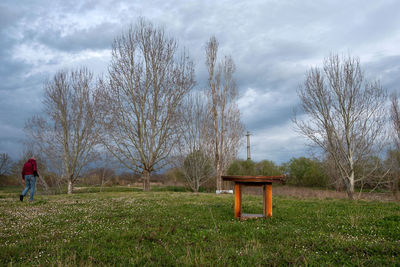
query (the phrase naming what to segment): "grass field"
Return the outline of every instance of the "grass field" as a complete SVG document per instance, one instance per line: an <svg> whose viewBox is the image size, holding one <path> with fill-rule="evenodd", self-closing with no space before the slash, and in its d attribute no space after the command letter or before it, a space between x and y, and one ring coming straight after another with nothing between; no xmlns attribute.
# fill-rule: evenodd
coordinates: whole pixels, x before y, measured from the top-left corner
<svg viewBox="0 0 400 267"><path fill-rule="evenodd" d="M158 266L179 265L228 266L291 265L350 265L365 266L400 265L400 204L391 202L374 202L327 199L323 200L274 197L273 218L242 221L233 220L233 195L197 194L182 192L163 191L146 193L127 188L115 191L108 189L101 193L83 192L71 195L37 195L34 203L20 202L16 189L0 189L0 265L59 265L64 266L117 265ZM262 213L262 197L245 195L243 199L243 210L247 213Z"/></svg>

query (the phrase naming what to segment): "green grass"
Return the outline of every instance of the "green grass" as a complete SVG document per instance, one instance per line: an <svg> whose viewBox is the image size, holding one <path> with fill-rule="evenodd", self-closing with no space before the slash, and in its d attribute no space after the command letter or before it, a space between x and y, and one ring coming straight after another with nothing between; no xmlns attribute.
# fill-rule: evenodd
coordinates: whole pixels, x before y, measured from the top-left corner
<svg viewBox="0 0 400 267"><path fill-rule="evenodd" d="M0 265L67 265L109 265L166 266L170 265L235 266L286 265L350 265L365 266L400 265L400 204L394 203L336 200L304 200L293 198L274 197L273 218L242 221L233 219L233 195L219 195L204 193L195 194L186 192L143 192L132 190L113 192L109 189L102 193L92 192L69 195L37 195L34 203L19 202L18 193L8 189L4 191L0 189ZM261 213L262 197L245 195L243 199L243 211L247 213Z"/></svg>

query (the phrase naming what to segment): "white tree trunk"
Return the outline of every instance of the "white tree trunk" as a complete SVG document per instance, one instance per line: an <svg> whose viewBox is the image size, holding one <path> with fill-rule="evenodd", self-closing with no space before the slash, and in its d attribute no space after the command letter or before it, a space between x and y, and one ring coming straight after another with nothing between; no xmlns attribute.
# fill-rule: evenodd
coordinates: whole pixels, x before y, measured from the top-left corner
<svg viewBox="0 0 400 267"><path fill-rule="evenodd" d="M348 177L349 181L347 188L347 192L349 199L354 199L354 172L353 170L349 178Z"/></svg>
<svg viewBox="0 0 400 267"><path fill-rule="evenodd" d="M222 177L222 170L220 162L218 162L216 168L216 184L217 190L223 190L223 185L221 175Z"/></svg>
<svg viewBox="0 0 400 267"><path fill-rule="evenodd" d="M72 194L73 190L73 183L71 177L68 181L68 189L67 193L70 194Z"/></svg>

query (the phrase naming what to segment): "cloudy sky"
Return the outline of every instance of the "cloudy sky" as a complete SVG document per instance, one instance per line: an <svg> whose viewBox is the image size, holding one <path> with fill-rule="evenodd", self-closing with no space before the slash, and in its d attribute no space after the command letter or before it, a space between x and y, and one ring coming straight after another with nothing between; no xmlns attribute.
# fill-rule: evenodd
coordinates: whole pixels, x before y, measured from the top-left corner
<svg viewBox="0 0 400 267"><path fill-rule="evenodd" d="M231 54L237 66L236 79L240 91L239 106L246 129L251 132L252 160L269 159L281 164L293 157L308 155L306 141L295 132L291 120L293 109L300 103L295 92L304 79L305 73L310 67L320 65L323 59L332 52L348 54L359 57L368 77L380 80L384 87L391 91L400 90L400 1L359 1L265 0L245 1L193 0L171 1L165 0L95 1L62 1L2 0L0 7L0 153L7 153L15 159L21 157L22 147L20 143L24 136L23 128L26 120L35 114L40 114L42 108L43 82L60 69L69 69L86 66L98 75L106 74L112 40L140 17L145 17L155 24L164 26L167 31L178 39L180 44L188 49L196 65L196 77L200 86L206 79L204 64L204 43L214 34L219 41L221 54ZM239 152L242 158L246 157L245 147Z"/></svg>

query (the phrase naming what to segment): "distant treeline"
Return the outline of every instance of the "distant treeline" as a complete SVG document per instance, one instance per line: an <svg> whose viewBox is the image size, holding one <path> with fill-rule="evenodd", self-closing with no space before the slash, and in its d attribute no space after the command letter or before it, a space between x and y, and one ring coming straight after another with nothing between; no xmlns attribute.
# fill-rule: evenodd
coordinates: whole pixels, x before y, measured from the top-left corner
<svg viewBox="0 0 400 267"><path fill-rule="evenodd" d="M345 186L338 177L329 159L321 160L314 158L300 157L293 158L288 162L279 165L270 160L257 161L236 159L229 167L227 171L227 175L261 175L265 176L286 174L286 185L309 187L314 187L330 189L335 189L339 191L345 191ZM371 157L368 163L363 163L363 166L369 166L371 168L358 171L368 175L366 179L362 179L356 183L356 188L360 190L394 190L392 182L394 173L390 169L394 157L400 157L396 152L390 151L384 160L377 157ZM143 181L142 175L129 172L121 172L116 166L93 168L85 172L78 180L77 185L84 186L139 186ZM21 184L20 169L24 159L15 162L10 159L7 154L1 154L2 166L0 177L0 186L13 186ZM150 178L151 183L162 185L177 185L186 186L189 191L191 189L190 182L185 179L184 170L173 167L161 173L153 173ZM38 181L39 188L53 192L62 191L56 189L65 187L68 182L61 179L54 173L47 171L45 166L39 161L39 168L41 168L41 178L44 181ZM210 174L206 182L201 186L200 191L213 191L216 187L216 181L213 177L213 173L205 169L204 171ZM400 188L397 183L397 190Z"/></svg>

